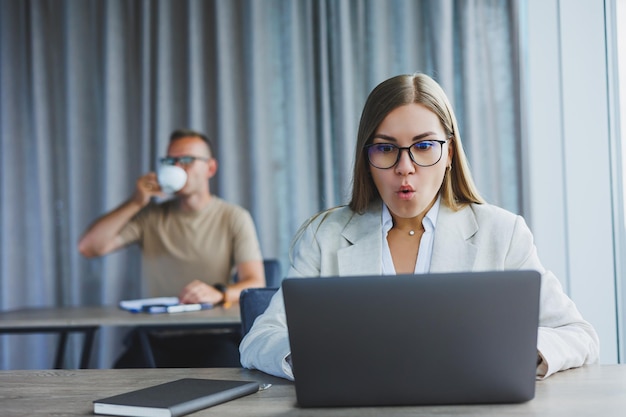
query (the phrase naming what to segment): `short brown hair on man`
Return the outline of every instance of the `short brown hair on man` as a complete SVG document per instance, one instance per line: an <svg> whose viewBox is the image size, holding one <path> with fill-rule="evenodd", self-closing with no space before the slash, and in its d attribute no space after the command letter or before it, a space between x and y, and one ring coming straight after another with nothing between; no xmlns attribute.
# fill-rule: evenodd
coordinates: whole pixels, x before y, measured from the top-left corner
<svg viewBox="0 0 626 417"><path fill-rule="evenodd" d="M214 148L212 141L204 134L200 132L194 130L188 129L177 129L171 133L169 141L171 143L179 139L187 137L197 137L204 141L208 148L210 153L210 157L215 157Z"/></svg>

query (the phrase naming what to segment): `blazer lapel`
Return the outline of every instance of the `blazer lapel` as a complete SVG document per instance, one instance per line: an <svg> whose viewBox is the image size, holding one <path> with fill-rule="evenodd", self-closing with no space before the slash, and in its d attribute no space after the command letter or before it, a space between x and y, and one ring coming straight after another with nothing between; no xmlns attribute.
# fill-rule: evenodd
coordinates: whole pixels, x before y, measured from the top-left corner
<svg viewBox="0 0 626 417"><path fill-rule="evenodd" d="M338 251L338 261L339 275L345 276L352 275L375 275L381 273L381 255L382 251L381 232L381 205L377 204L380 207L371 209L362 215L354 214L342 232L342 235L351 245Z"/></svg>
<svg viewBox="0 0 626 417"><path fill-rule="evenodd" d="M430 272L448 272L469 271L473 270L478 248L473 243L471 238L475 235L478 230L478 224L472 209L468 206L456 212L453 211L444 204L441 204L436 226Z"/></svg>

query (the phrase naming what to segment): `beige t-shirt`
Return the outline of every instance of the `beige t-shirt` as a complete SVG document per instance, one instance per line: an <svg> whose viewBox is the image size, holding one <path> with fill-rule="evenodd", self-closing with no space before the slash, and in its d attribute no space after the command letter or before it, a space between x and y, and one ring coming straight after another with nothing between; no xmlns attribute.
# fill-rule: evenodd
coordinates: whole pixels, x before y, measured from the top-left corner
<svg viewBox="0 0 626 417"><path fill-rule="evenodd" d="M126 244L137 243L142 247L142 271L143 297L169 296L177 296L185 285L196 279L212 284L228 284L233 272L233 267L242 262L262 259L260 247L252 218L248 211L236 205L228 203L213 195L208 205L201 211L190 213L179 211L177 199L158 204L150 204L135 216L119 233Z"/></svg>

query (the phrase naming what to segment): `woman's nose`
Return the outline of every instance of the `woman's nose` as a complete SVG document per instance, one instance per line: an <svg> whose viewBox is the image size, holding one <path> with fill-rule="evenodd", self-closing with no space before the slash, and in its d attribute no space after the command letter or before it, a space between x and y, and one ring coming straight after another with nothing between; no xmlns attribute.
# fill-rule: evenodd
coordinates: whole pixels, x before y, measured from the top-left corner
<svg viewBox="0 0 626 417"><path fill-rule="evenodd" d="M409 149L400 149L399 152L400 152L399 159L397 163L395 168L396 172L400 174L405 175L415 172L415 164L412 159L410 153Z"/></svg>

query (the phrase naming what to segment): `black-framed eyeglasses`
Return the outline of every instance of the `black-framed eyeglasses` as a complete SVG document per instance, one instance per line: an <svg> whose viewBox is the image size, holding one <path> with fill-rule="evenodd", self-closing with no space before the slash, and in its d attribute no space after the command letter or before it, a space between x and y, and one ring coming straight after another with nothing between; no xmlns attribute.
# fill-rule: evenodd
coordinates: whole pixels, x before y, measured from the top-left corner
<svg viewBox="0 0 626 417"><path fill-rule="evenodd" d="M406 150L411 158L412 162L421 167L428 167L434 165L440 161L443 151L443 145L449 140L424 140L415 143L408 147L399 147L390 143L375 143L367 145L363 148L367 151L368 162L373 166L380 169L388 169L393 167L399 162L402 150Z"/></svg>
<svg viewBox="0 0 626 417"><path fill-rule="evenodd" d="M203 157L189 156L171 157L167 156L169 157L164 157L159 160L162 165L174 165L178 164L184 167L190 166L192 164L197 160L205 161L205 162L209 160L209 158Z"/></svg>

